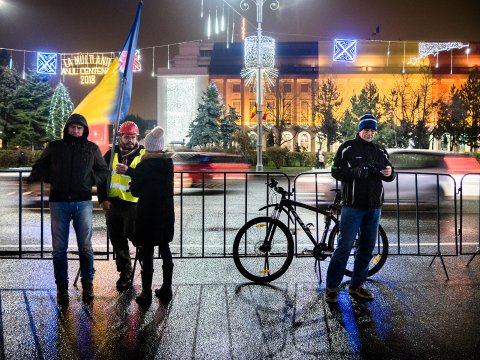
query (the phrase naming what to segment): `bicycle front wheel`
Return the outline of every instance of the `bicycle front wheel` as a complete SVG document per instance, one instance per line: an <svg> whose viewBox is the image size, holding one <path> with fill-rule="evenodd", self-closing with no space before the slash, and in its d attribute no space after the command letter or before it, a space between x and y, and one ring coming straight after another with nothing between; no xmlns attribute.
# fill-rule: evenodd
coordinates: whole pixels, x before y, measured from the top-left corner
<svg viewBox="0 0 480 360"><path fill-rule="evenodd" d="M386 261L388 256L388 239L384 230L380 225L379 230L375 247L373 251L373 256L370 262L367 277L374 275L376 273L382 268ZM354 263L355 259L358 249L358 234L353 245L351 253L347 262L346 270L345 271L345 275L351 277L353 273ZM330 234L328 242L329 249L335 249L337 245L337 242L339 234L339 224L335 225Z"/></svg>
<svg viewBox="0 0 480 360"><path fill-rule="evenodd" d="M291 263L294 254L293 239L286 225L279 220L268 217L258 217L249 221L240 229L235 238L233 246L233 256L236 267L243 276L256 283L263 283L272 281L278 278L287 270Z"/></svg>

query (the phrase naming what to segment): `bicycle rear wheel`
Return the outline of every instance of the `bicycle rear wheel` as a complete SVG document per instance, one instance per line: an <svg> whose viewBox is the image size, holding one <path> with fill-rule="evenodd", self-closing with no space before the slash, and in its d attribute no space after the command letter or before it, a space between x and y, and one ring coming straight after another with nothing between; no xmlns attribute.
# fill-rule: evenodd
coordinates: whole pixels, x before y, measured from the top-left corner
<svg viewBox="0 0 480 360"><path fill-rule="evenodd" d="M258 217L249 221L240 229L235 238L233 246L233 256L236 267L243 276L252 281L258 283L263 283L272 281L280 277L288 268L294 256L293 239L286 225L279 220L268 217Z"/></svg>
<svg viewBox="0 0 480 360"><path fill-rule="evenodd" d="M382 268L386 261L388 256L388 239L384 230L380 225L379 228L376 244L373 252L373 256L370 262L367 277L371 276L378 272ZM358 234L353 245L351 253L347 262L347 266L345 271L345 275L351 277L353 273L354 262L355 258L358 248ZM337 245L337 241L339 234L339 224L335 225L330 234L328 242L329 249L335 249Z"/></svg>

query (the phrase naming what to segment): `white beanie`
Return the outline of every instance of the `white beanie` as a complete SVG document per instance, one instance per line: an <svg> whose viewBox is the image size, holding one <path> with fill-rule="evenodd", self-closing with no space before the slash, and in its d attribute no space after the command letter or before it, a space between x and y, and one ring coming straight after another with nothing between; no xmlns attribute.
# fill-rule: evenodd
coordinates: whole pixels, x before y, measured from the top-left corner
<svg viewBox="0 0 480 360"><path fill-rule="evenodd" d="M146 135L145 140L145 149L150 152L155 152L162 151L164 148L164 136L163 138L164 131L162 127L156 126L151 132Z"/></svg>

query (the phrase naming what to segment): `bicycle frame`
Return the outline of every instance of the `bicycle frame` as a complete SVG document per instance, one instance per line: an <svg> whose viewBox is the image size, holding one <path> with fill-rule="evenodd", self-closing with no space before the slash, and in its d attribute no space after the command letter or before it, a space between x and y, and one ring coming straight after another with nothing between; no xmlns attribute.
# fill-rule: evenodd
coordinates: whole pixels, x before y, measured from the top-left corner
<svg viewBox="0 0 480 360"><path fill-rule="evenodd" d="M334 214L334 210L330 206L328 210L324 210L305 204L286 198L284 194L282 194L282 198L279 203L267 205L259 209L259 211L263 210L267 208L274 207L274 211L272 213L271 218L275 219L279 219L282 211L286 213L290 220L294 223L298 222L314 246L326 243L329 230L332 221L337 225L338 220ZM298 214L295 210L296 207L300 207L323 215L325 216L325 225L321 240L317 241L312 234L308 226L304 224L304 223Z"/></svg>

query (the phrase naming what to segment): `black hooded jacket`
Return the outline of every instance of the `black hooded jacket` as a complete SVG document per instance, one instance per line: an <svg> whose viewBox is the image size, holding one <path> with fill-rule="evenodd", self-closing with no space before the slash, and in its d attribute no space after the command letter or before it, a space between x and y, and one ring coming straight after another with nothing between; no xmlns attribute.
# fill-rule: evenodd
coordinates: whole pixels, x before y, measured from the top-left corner
<svg viewBox="0 0 480 360"><path fill-rule="evenodd" d="M91 191L92 185L97 185L105 181L109 175L108 167L103 158L99 148L96 144L87 140L89 132L87 123L84 117L77 114L73 114L66 123L64 129L64 139L51 141L47 146L40 157L33 166L29 181L44 181L50 184L50 192L49 201L53 202L74 201L83 201L92 199ZM73 123L82 125L84 129L83 135L79 138L68 135L68 126Z"/></svg>
<svg viewBox="0 0 480 360"><path fill-rule="evenodd" d="M377 208L382 206L384 197L382 181L390 182L395 179L394 169L389 160L388 153L384 148L373 142L368 142L364 140L357 134L355 139L344 142L339 148L334 159L332 167L332 176L336 179L341 181L342 201L345 206L370 209ZM356 178L354 175L354 169L360 166L363 167L369 172L367 178ZM379 170L387 166L392 166L392 174L388 177L384 177Z"/></svg>

